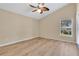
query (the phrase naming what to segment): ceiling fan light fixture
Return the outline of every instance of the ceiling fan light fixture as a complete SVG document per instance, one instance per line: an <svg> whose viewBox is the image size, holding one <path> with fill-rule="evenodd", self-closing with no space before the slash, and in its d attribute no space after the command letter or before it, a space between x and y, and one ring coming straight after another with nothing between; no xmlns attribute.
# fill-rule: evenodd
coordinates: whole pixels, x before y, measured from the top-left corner
<svg viewBox="0 0 79 59"><path fill-rule="evenodd" d="M40 13L41 11L41 9L38 9L37 12Z"/></svg>
<svg viewBox="0 0 79 59"><path fill-rule="evenodd" d="M36 9L31 12L37 12L41 14L46 11L49 11L49 8L44 5L44 3L38 3L38 5L36 6L30 4L29 6L33 8L34 8Z"/></svg>

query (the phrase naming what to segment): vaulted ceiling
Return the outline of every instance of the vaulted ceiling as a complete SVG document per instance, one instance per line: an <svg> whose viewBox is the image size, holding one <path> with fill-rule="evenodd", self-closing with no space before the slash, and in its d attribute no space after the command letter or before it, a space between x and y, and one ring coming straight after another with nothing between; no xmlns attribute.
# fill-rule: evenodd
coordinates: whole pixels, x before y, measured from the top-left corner
<svg viewBox="0 0 79 59"><path fill-rule="evenodd" d="M37 12L32 12L33 8L32 9L29 5L29 3L0 3L0 9L6 10L12 12L22 15L30 17L37 19L40 19L48 15L61 8L67 5L67 3L45 3L45 4L50 10L43 13L44 14L40 14ZM37 3L32 3L32 5L37 5Z"/></svg>

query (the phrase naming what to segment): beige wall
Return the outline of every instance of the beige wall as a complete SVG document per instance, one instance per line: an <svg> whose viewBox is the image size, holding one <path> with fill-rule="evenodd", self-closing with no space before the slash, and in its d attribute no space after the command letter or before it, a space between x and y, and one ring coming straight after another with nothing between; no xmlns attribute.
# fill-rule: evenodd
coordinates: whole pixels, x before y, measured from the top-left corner
<svg viewBox="0 0 79 59"><path fill-rule="evenodd" d="M76 38L76 27L75 29L76 25L75 26L76 18L76 4L70 4L64 7L59 10L56 11L48 16L47 16L41 20L40 21L40 37L49 38L50 39L59 40L71 42L75 42ZM73 22L73 36L71 37L60 36L60 19L63 18L71 18Z"/></svg>
<svg viewBox="0 0 79 59"><path fill-rule="evenodd" d="M22 40L26 38L26 39L29 38L27 39L34 37L40 37L38 36L50 39L59 40L71 42L75 42L76 38L76 24L75 26L76 18L76 4L69 4L69 5L62 8L47 16L39 21L29 17L24 16L9 12L2 10L0 10L0 45L2 44L9 43L15 41L17 41ZM62 18L71 18L73 22L73 36L71 37L66 37L60 36L60 19Z"/></svg>
<svg viewBox="0 0 79 59"><path fill-rule="evenodd" d="M25 38L28 39L26 38L38 37L38 35L39 29L38 31L39 27L38 29L39 25L38 21L29 17L23 16L13 13L2 10L0 10L0 44L3 44L15 41L21 40Z"/></svg>

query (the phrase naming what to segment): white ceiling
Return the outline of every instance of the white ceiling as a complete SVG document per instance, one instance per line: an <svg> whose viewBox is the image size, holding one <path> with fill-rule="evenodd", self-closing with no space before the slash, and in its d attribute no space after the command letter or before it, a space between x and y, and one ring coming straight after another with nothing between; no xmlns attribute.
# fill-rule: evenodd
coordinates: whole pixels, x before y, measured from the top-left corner
<svg viewBox="0 0 79 59"><path fill-rule="evenodd" d="M37 12L32 12L33 8L32 8L27 4L29 3L0 3L0 9L2 9L16 13L22 15L31 17L36 19L40 19L48 15L61 8L67 5L67 3L45 3L45 4L50 10L46 12L42 13L44 14L40 14ZM38 5L36 3L32 3L32 5Z"/></svg>

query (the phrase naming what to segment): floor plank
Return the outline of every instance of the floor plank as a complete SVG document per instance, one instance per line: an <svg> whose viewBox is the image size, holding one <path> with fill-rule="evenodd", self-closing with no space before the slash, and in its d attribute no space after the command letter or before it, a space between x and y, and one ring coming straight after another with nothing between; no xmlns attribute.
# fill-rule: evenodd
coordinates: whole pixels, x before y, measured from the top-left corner
<svg viewBox="0 0 79 59"><path fill-rule="evenodd" d="M53 40L41 38L35 38L35 39L24 41L14 44L2 47L0 47L0 56L78 56L79 54L79 50L76 46L76 44L72 43L65 42Z"/></svg>

